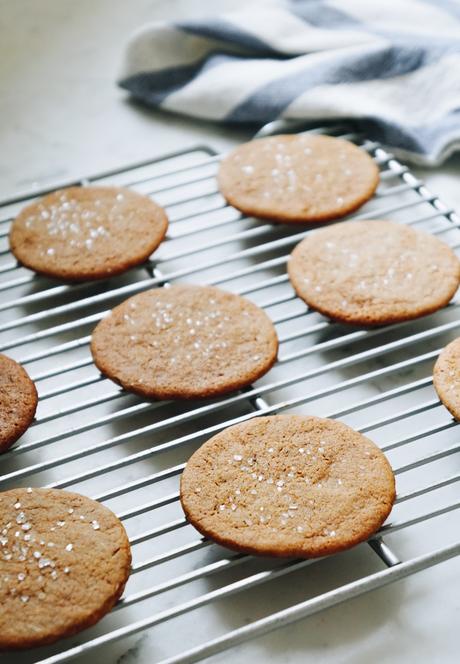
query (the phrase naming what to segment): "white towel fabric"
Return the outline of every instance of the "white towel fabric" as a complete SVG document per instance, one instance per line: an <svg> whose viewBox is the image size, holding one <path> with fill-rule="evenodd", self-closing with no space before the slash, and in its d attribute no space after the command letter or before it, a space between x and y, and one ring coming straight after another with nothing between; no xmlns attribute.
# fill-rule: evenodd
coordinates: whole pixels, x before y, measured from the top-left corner
<svg viewBox="0 0 460 664"><path fill-rule="evenodd" d="M126 51L119 84L139 100L162 109L219 122L264 124L278 118L316 123L327 121L350 121L403 158L429 165L439 164L460 147L460 3L456 0L294 0L288 3L249 7L245 10L204 20L146 25L132 36Z"/></svg>

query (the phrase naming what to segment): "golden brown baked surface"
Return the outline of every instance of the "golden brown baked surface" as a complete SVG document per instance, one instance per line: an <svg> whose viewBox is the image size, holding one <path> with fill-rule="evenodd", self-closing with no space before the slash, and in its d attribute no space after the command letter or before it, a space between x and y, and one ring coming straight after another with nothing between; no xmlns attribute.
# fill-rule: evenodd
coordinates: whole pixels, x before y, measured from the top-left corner
<svg viewBox="0 0 460 664"><path fill-rule="evenodd" d="M368 154L348 141L331 137L304 134L300 135L279 135L252 141L239 146L222 160L218 174L219 189L229 203L246 214L285 223L319 222L341 217L355 210L372 197L379 181L379 169Z"/></svg>
<svg viewBox="0 0 460 664"><path fill-rule="evenodd" d="M447 345L440 354L434 368L433 377L434 386L441 401L456 420L460 419L460 337Z"/></svg>
<svg viewBox="0 0 460 664"><path fill-rule="evenodd" d="M111 313L96 326L92 336L91 349L96 366L107 376L127 389L149 398L162 399L187 399L211 397L229 392L250 384L268 371L276 360L278 344L275 328L265 312L245 298L211 287L188 285L176 285L166 288L157 288L132 297L113 309Z"/></svg>
<svg viewBox="0 0 460 664"><path fill-rule="evenodd" d="M326 316L339 321L359 325L382 325L415 318L434 312L448 303L457 290L460 280L460 262L448 245L433 236L405 225L379 220L341 222L311 233L295 247L288 263L289 278L298 295L310 306Z"/></svg>
<svg viewBox="0 0 460 664"><path fill-rule="evenodd" d="M128 539L122 524L112 512L97 502L78 494L52 489L29 489L21 488L0 493L0 649L20 649L51 643L63 637L74 634L94 624L110 610L121 595L129 575L131 557Z"/></svg>
<svg viewBox="0 0 460 664"><path fill-rule="evenodd" d="M395 484L392 470L383 453L368 439L338 421L304 416L285 415L255 418L227 429L213 437L194 453L187 464L181 479L181 500L187 519L204 535L229 548L248 553L278 556L317 557L347 549L367 539L380 528L390 512L395 498Z"/></svg>
<svg viewBox="0 0 460 664"><path fill-rule="evenodd" d="M69 281L83 281L113 276L144 262L163 240L168 224L164 210L149 198L128 189L111 187L74 187L56 191L24 208L13 222L10 233L10 246L14 255L24 266L47 276Z"/></svg>
<svg viewBox="0 0 460 664"><path fill-rule="evenodd" d="M36 387L22 366L7 356L0 354L0 452L5 451L27 430L34 418L38 399Z"/></svg>

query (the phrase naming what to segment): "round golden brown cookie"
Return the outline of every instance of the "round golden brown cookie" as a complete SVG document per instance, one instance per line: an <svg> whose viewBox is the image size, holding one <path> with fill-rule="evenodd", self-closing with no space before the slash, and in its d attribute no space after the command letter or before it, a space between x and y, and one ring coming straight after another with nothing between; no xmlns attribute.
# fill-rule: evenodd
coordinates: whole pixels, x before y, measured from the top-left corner
<svg viewBox="0 0 460 664"><path fill-rule="evenodd" d="M0 452L5 451L25 432L33 420L35 415L38 399L36 387L24 369L16 362L10 358L0 353Z"/></svg>
<svg viewBox="0 0 460 664"><path fill-rule="evenodd" d="M340 422L314 417L286 415L256 418L227 429L212 438L192 455L183 473L181 481L181 502L187 518L202 534L229 548L248 553L278 556L317 557L347 549L367 539L378 530L390 513L395 496L394 475L384 455L371 441Z"/></svg>
<svg viewBox="0 0 460 664"><path fill-rule="evenodd" d="M67 281L79 281L97 279L113 276L144 262L162 241L166 233L168 223L165 211L149 198L124 188L102 187L74 187L56 191L26 207L13 222L10 233L10 247L16 258L25 266L39 273Z"/></svg>
<svg viewBox="0 0 460 664"><path fill-rule="evenodd" d="M0 493L0 606L0 649L20 649L51 643L63 637L74 634L94 624L112 608L122 593L130 572L131 556L128 538L121 523L112 512L100 504L84 496L59 490L21 488Z"/></svg>
<svg viewBox="0 0 460 664"><path fill-rule="evenodd" d="M431 235L394 222L371 220L339 223L312 233L294 248L288 263L289 278L298 295L310 306L332 319L347 323L366 326L383 325L416 318L434 312L447 304L457 290L460 279L460 262L448 245Z"/></svg>
<svg viewBox="0 0 460 664"><path fill-rule="evenodd" d="M280 135L251 141L238 147L222 160L218 174L219 189L229 203L246 214L288 223L319 222L341 217L355 210L371 198L379 183L379 170L370 156L350 142L332 137L304 134L300 135Z"/></svg>
<svg viewBox="0 0 460 664"><path fill-rule="evenodd" d="M460 337L447 345L440 354L434 368L433 375L434 386L441 401L455 419L460 420Z"/></svg>
<svg viewBox="0 0 460 664"><path fill-rule="evenodd" d="M171 287L153 289L130 298L117 307L97 325L92 335L91 348L95 364L101 372L127 389L149 398L164 399L187 399L211 397L239 389L253 382L267 372L276 360L278 343L274 326L264 311L246 299L216 288L191 285L176 285Z"/></svg>

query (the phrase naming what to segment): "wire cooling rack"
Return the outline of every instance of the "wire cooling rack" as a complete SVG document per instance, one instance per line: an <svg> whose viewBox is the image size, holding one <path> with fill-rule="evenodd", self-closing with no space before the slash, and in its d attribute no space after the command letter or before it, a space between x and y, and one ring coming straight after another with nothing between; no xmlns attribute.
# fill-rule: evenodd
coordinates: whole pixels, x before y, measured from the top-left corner
<svg viewBox="0 0 460 664"><path fill-rule="evenodd" d="M310 310L295 295L286 277L286 260L291 250L310 230L273 224L246 217L227 205L217 190L215 176L220 156L203 146L67 184L122 184L153 197L166 208L171 221L167 239L147 265L110 280L74 285L57 284L20 267L9 252L7 240L10 221L22 206L45 191L2 202L0 217L0 350L22 362L37 384L40 398L36 421L15 447L1 456L0 490L18 486L50 486L79 491L107 504L125 522L133 550L133 570L124 595L111 614L94 627L77 636L49 647L15 656L15 662L59 663L76 657L92 662L97 649L151 627L159 648L151 654L151 662L193 662L458 555L458 490L460 451L457 425L438 401L432 386L432 365L443 346L459 332L458 300L452 301L444 310L423 319L370 330L351 328L330 321ZM348 552L320 560L273 560L232 553L203 539L184 519L178 499L178 479L187 459L202 442L225 427L259 413L299 412L339 418L370 436L388 455L397 476L398 500L389 521L373 539ZM125 392L100 375L92 363L88 345L92 328L110 309L129 295L176 280L217 285L248 297L265 309L276 325L281 342L278 364L250 389L216 400L191 403L147 402ZM459 218L380 145L338 128L326 132L352 140L373 157L381 170L381 182L374 198L350 218L389 218L434 233L455 248L460 248ZM251 624L244 624L245 610L257 617ZM190 629L190 616L203 629Z"/></svg>

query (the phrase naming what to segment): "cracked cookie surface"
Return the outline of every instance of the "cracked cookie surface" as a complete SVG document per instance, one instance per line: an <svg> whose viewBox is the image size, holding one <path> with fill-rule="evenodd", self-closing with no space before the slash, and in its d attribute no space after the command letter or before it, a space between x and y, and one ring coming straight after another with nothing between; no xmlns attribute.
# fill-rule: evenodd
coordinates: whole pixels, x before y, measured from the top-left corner
<svg viewBox="0 0 460 664"><path fill-rule="evenodd" d="M450 343L444 348L439 356L434 368L433 375L434 386L441 401L455 419L460 420L460 337Z"/></svg>
<svg viewBox="0 0 460 664"><path fill-rule="evenodd" d="M0 492L0 649L20 649L52 643L60 638L72 635L94 624L112 608L121 595L129 575L131 560L129 541L121 523L115 515L103 505L81 495L54 489L23 488Z"/></svg>
<svg viewBox="0 0 460 664"><path fill-rule="evenodd" d="M310 134L279 135L258 139L239 146L222 160L218 174L219 189L229 203L246 214L285 223L297 223L320 222L341 217L355 210L371 198L379 182L379 170L370 156L363 150L346 140Z"/></svg>
<svg viewBox="0 0 460 664"><path fill-rule="evenodd" d="M81 186L58 190L42 198L23 209L12 224L9 239L12 252L23 265L43 275L69 281L80 281L107 278L121 273L146 261L164 238L168 224L165 211L148 197L125 188L111 187L85 187Z"/></svg>
<svg viewBox="0 0 460 664"><path fill-rule="evenodd" d="M35 385L21 365L7 356L0 354L0 452L4 451L23 435L34 419L38 400L37 391Z"/></svg>
<svg viewBox="0 0 460 664"><path fill-rule="evenodd" d="M187 518L202 534L229 548L243 552L284 557L317 557L347 549L367 539L380 528L390 512L395 498L395 485L393 473L387 459L375 444L343 423L310 416L282 415L255 418L222 431L208 441L192 455L181 477L181 502Z"/></svg>
<svg viewBox="0 0 460 664"><path fill-rule="evenodd" d="M150 290L133 296L112 310L110 314L97 325L92 335L91 348L95 364L101 372L125 388L148 398L163 399L189 399L213 397L247 386L265 374L275 362L278 348L278 340L273 324L265 312L247 299L213 287L184 284Z"/></svg>
<svg viewBox="0 0 460 664"><path fill-rule="evenodd" d="M460 281L460 262L451 248L445 243L433 236L405 225L383 220L342 222L311 233L295 247L288 262L289 279L297 293L309 306L332 319L342 322L365 326L382 325L416 318L433 312L445 306L456 292Z"/></svg>

